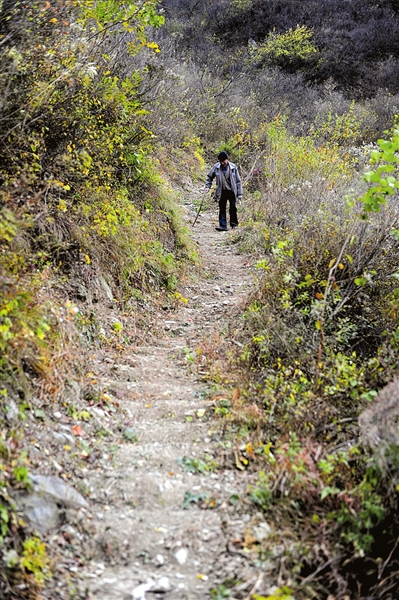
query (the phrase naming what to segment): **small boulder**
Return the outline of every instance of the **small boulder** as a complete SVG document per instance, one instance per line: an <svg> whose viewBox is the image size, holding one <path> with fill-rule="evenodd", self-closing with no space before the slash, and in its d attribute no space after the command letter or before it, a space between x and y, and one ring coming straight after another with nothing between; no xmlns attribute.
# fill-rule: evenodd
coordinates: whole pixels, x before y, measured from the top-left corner
<svg viewBox="0 0 399 600"><path fill-rule="evenodd" d="M88 502L74 489L60 478L56 476L47 476L30 474L30 479L32 486L32 490L20 493L13 498L18 509L22 511L34 528L42 533L46 533L59 527L61 523L61 509L77 510L81 508L88 508Z"/></svg>
<svg viewBox="0 0 399 600"><path fill-rule="evenodd" d="M56 502L47 497L47 498L35 493L24 496L18 496L16 500L16 504L19 509L22 510L25 516L29 521L34 529L44 534L45 534L59 527L61 523L61 514Z"/></svg>
<svg viewBox="0 0 399 600"><path fill-rule="evenodd" d="M82 495L69 485L64 482L59 476L51 476L35 475L31 474L30 477L33 487L33 491L39 495L46 496L52 499L56 503L64 507L77 509L82 508L88 508L89 504Z"/></svg>

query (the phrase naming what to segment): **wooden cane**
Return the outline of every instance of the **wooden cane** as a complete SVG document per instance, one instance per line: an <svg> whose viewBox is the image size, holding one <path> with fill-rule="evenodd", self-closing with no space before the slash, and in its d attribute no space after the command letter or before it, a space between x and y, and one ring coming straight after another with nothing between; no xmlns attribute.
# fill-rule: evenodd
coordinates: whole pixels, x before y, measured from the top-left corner
<svg viewBox="0 0 399 600"><path fill-rule="evenodd" d="M192 226L193 228L197 220L199 215L202 208L202 205L205 197L206 191L204 191L204 192L201 199L200 205L195 218L192 224Z"/></svg>

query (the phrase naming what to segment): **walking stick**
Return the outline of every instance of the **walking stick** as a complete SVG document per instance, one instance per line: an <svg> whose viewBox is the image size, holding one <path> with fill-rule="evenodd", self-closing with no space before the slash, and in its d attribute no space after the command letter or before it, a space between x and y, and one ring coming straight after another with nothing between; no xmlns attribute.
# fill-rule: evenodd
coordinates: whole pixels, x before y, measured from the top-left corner
<svg viewBox="0 0 399 600"><path fill-rule="evenodd" d="M192 224L193 228L197 220L201 210L205 196L206 192L205 190L204 192L201 199L200 205L195 218Z"/></svg>

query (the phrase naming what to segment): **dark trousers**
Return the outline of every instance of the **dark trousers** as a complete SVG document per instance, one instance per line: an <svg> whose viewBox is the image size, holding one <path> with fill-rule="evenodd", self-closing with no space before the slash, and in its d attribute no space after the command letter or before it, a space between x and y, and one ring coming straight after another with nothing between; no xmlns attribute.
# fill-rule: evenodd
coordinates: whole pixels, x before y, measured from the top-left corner
<svg viewBox="0 0 399 600"><path fill-rule="evenodd" d="M219 223L220 227L227 228L226 209L227 205L227 201L229 201L229 210L230 226L234 227L238 225L238 222L235 193L231 190L223 190L219 203Z"/></svg>

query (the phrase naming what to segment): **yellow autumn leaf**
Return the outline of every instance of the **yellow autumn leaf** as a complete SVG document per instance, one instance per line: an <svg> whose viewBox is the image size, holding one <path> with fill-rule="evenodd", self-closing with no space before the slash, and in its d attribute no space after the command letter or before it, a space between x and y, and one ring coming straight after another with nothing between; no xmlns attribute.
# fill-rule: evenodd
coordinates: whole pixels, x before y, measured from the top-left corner
<svg viewBox="0 0 399 600"><path fill-rule="evenodd" d="M328 268L331 269L334 265L336 261L336 260L334 257L330 262Z"/></svg>

